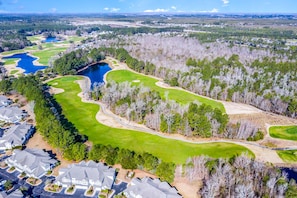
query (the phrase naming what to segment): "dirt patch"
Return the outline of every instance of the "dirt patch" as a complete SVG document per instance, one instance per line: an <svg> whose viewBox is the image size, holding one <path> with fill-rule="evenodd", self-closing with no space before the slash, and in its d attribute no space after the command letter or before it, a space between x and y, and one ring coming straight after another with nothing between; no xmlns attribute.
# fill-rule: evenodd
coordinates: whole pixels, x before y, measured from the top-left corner
<svg viewBox="0 0 297 198"><path fill-rule="evenodd" d="M120 179L121 181L128 182L128 184L131 180L132 179L127 179L126 176L128 171L132 171L132 170L125 169L124 170L120 164L117 164L113 166L114 167L112 168L119 169L118 176L117 174L117 179ZM145 177L158 178L158 177L148 172L142 170L136 169L137 170L133 170L134 174L135 172L134 178L141 178Z"/></svg>
<svg viewBox="0 0 297 198"><path fill-rule="evenodd" d="M242 114L255 114L263 112L262 110L258 109L257 108L250 105L240 103L228 102L224 101L220 101L224 106L227 114L230 115L232 115L237 114L235 115Z"/></svg>
<svg viewBox="0 0 297 198"><path fill-rule="evenodd" d="M64 91L64 89L52 87L50 87L49 92L51 95L56 94L63 93Z"/></svg>
<svg viewBox="0 0 297 198"><path fill-rule="evenodd" d="M138 83L141 81L139 80L134 80L131 82Z"/></svg>

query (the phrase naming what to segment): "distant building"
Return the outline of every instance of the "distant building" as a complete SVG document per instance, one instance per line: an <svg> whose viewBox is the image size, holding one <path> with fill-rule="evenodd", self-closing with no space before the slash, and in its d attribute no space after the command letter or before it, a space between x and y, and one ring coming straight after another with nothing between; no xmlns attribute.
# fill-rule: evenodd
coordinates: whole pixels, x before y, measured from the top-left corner
<svg viewBox="0 0 297 198"><path fill-rule="evenodd" d="M27 176L37 178L39 178L43 176L56 165L57 161L57 160L53 159L48 153L42 150L36 149L30 149L20 150L16 149L15 151L14 149L12 156L6 159L5 161L8 165L10 167L15 167L17 171L21 172L25 172Z"/></svg>
<svg viewBox="0 0 297 198"><path fill-rule="evenodd" d="M0 120L4 121L5 122L12 123L16 123L21 121L21 120L28 114L19 108L17 107L1 107L0 110Z"/></svg>
<svg viewBox="0 0 297 198"><path fill-rule="evenodd" d="M24 145L33 133L34 131L34 129L32 125L25 123L21 123L23 124L18 124L13 126L3 133L3 135L0 139L0 150L12 149L13 147L20 146Z"/></svg>
<svg viewBox="0 0 297 198"><path fill-rule="evenodd" d="M69 168L61 168L59 171L59 175L56 179L56 184L61 185L66 188L75 185L75 188L82 189L87 189L91 186L93 187L94 191L99 191L103 189L111 189L113 185L115 178L115 169L105 165L101 163L96 163L93 161L89 161L87 162L83 161L77 164L72 164L67 167Z"/></svg>
<svg viewBox="0 0 297 198"><path fill-rule="evenodd" d="M9 98L5 97L7 96L0 95L0 107L5 107L13 103L12 102Z"/></svg>
<svg viewBox="0 0 297 198"><path fill-rule="evenodd" d="M178 194L178 192L175 188L170 186L167 182L162 182L158 179L154 179L147 177L141 179L137 178L134 178L130 183L126 190L123 191L124 195L128 198L153 198L151 197L158 198L181 198L182 196Z"/></svg>

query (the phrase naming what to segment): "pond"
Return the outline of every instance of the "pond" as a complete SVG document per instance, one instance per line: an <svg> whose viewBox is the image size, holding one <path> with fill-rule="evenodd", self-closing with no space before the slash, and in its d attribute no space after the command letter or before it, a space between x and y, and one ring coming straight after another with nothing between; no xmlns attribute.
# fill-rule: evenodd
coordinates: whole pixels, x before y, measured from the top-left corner
<svg viewBox="0 0 297 198"><path fill-rule="evenodd" d="M33 61L38 59L31 56L26 53L22 53L20 54L15 54L11 56L3 57L3 59L17 58L21 60L18 63L17 67L19 67L25 70L24 72L25 74L34 73L39 70L41 70L47 68L47 66L38 66L33 64Z"/></svg>
<svg viewBox="0 0 297 198"><path fill-rule="evenodd" d="M47 37L43 42L48 43L57 42L61 41L59 40L55 37Z"/></svg>
<svg viewBox="0 0 297 198"><path fill-rule="evenodd" d="M91 66L79 73L79 75L81 75L85 76L89 78L91 82L91 88L93 88L93 84L96 82L99 83L103 83L104 81L103 79L105 74L109 71L111 70L111 69L108 64L104 63L100 64L99 64L92 66Z"/></svg>
<svg viewBox="0 0 297 198"><path fill-rule="evenodd" d="M288 174L288 179L290 180L291 179L295 179L293 180L297 181L297 168L282 168L280 169Z"/></svg>

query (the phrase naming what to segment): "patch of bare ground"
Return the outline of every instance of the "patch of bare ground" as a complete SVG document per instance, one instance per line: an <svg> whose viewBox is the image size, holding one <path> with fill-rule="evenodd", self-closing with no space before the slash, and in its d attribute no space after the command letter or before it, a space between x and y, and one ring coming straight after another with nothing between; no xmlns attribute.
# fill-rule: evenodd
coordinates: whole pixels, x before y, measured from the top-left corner
<svg viewBox="0 0 297 198"><path fill-rule="evenodd" d="M143 170L135 169L137 170L130 170L122 168L123 167L119 164L115 164L117 165L113 165L113 168L120 170L119 171L117 175L117 179L122 180L120 181L128 182L128 184L131 180L126 177L128 172L129 171L133 171L135 173L134 178L140 178L147 177L156 178L158 177L150 173Z"/></svg>
<svg viewBox="0 0 297 198"><path fill-rule="evenodd" d="M60 88L50 87L49 92L51 94L57 94L65 92L64 91L64 90Z"/></svg>
<svg viewBox="0 0 297 198"><path fill-rule="evenodd" d="M184 198L199 198L201 197L197 192L200 188L202 184L202 182L201 181L191 182L187 179L184 177L178 177L180 178L175 178L174 182L172 184Z"/></svg>

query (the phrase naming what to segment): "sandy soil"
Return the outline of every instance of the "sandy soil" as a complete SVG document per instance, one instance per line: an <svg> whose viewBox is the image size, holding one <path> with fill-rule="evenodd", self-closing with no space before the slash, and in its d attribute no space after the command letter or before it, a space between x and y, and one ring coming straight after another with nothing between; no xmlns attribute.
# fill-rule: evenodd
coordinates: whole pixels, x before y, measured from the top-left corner
<svg viewBox="0 0 297 198"><path fill-rule="evenodd" d="M64 89L52 87L50 87L49 93L52 94L57 94L65 92L64 91Z"/></svg>
<svg viewBox="0 0 297 198"><path fill-rule="evenodd" d="M12 74L10 74L12 70L17 70L19 71L15 73L14 76L16 76L21 73L24 73L25 70L19 67L17 67L18 61L16 61L15 64L6 65L4 66L7 71L7 74L10 75Z"/></svg>

